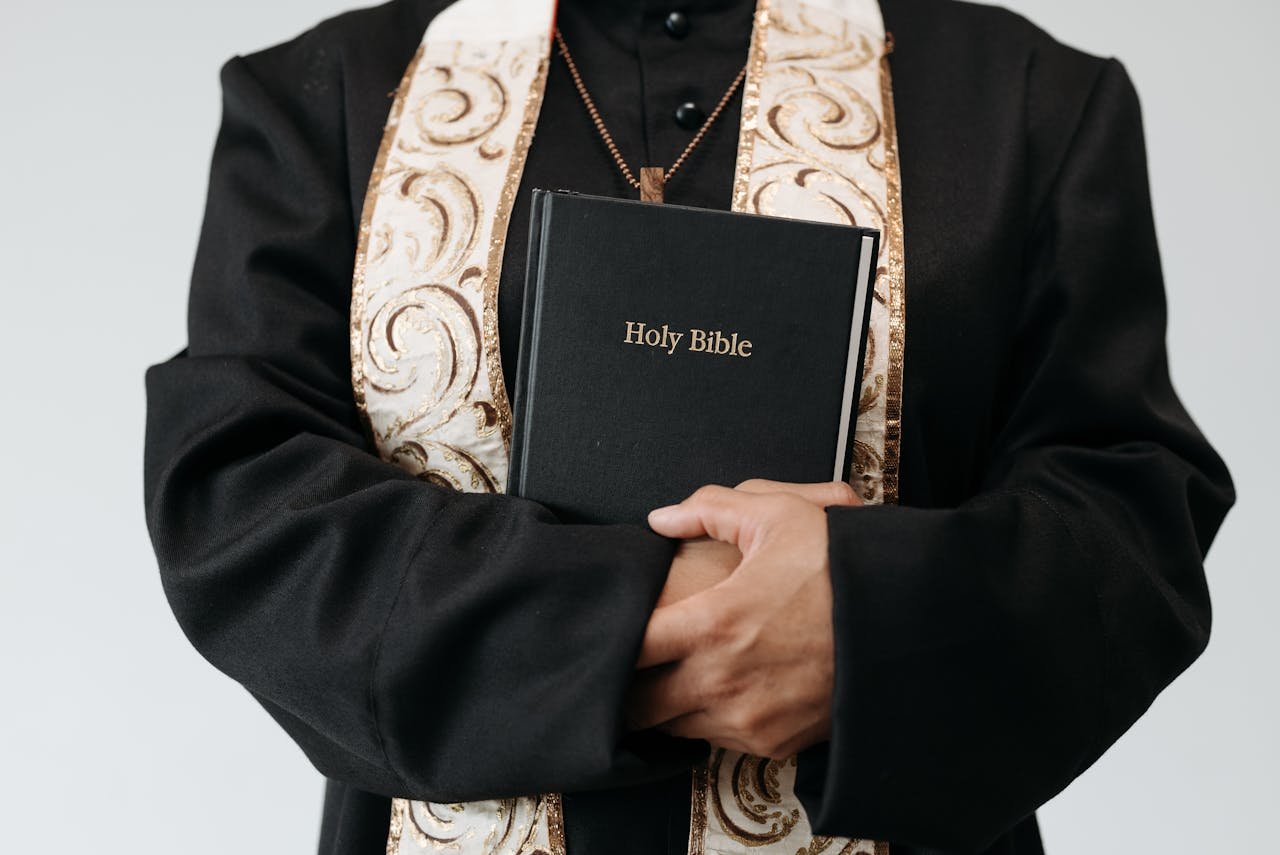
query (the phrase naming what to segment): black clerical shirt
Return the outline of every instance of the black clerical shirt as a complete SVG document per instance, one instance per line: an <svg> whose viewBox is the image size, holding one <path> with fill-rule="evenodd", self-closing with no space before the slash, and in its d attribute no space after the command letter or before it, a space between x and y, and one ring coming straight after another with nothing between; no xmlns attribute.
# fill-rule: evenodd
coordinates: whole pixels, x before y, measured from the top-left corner
<svg viewBox="0 0 1280 855"><path fill-rule="evenodd" d="M1201 559L1234 497L1226 470L1175 398L1163 351L1165 313L1137 99L1122 66L1066 48L1004 10L940 0L881 0L890 32L904 194L907 307L901 506L828 510L837 666L831 741L801 755L796 788L818 833L892 840L895 852L1040 853L1033 811L1089 766L1205 646L1211 617ZM285 44L226 63L224 119L213 156L207 211L191 285L188 350L148 371L147 516L168 597L185 632L208 660L246 686L328 778L320 852L365 855L383 851L391 795L445 801L564 790L569 855L683 852L687 843L690 746L618 744L620 706L646 620L664 580L675 545L637 526L564 526L538 505L511 497L451 493L379 460L362 430L349 381L348 312L357 223L392 92L441 0L401 0L335 18ZM748 0L561 0L560 26L622 152L633 167L670 164L691 137L688 107L709 111L745 61L753 6ZM560 59L555 60L508 235L498 303L504 370L514 370L531 187L632 196L589 121ZM740 95L666 190L671 203L726 209L730 205ZM540 674L593 674L544 692Z"/></svg>

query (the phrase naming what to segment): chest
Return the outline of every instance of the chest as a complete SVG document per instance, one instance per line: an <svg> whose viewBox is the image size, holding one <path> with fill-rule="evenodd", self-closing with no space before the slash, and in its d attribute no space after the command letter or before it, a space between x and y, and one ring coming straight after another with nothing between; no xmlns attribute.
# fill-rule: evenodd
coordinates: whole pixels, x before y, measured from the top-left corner
<svg viewBox="0 0 1280 855"><path fill-rule="evenodd" d="M903 502L922 505L951 503L968 494L981 474L1002 406L1001 392L1010 367L1012 337L1022 300L1024 255L1029 230L1022 117L1017 87L991 85L998 71L964 63L965 74L943 73L946 64L922 59L923 48L909 39L893 56L900 148L905 275L906 334L902 398ZM728 10L716 21L694 21L683 41L664 35L661 20L614 21L602 26L569 6L562 12L561 27L575 41L581 76L595 93L618 153L635 171L643 165L669 166L692 135L675 121L676 108L687 102L709 107L741 67L751 30L750 14ZM552 56L544 99L510 213L496 297L496 316L501 369L509 384L516 366L532 188L565 188L598 195L635 196L585 108L565 64ZM720 123L704 136L666 188L670 203L728 210L732 199L742 103L741 91L727 103ZM363 107L352 119L350 157L353 209L358 212L384 117ZM385 79L356 80L355 86L384 93L396 84L389 61Z"/></svg>

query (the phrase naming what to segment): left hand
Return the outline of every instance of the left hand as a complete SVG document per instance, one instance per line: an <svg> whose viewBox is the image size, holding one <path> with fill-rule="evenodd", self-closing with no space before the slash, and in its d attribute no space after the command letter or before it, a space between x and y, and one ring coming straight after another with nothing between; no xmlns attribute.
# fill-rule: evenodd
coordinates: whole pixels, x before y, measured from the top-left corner
<svg viewBox="0 0 1280 855"><path fill-rule="evenodd" d="M663 536L683 539L707 536L738 547L744 559L729 578L700 593L653 611L643 642L636 679L628 700L627 718L637 730L656 726L675 736L705 740L714 745L760 756L782 758L829 737L834 665L831 591L825 504L862 504L852 489L841 482L800 485L751 480L734 489L705 486L679 504L655 510L649 517L650 527Z"/></svg>

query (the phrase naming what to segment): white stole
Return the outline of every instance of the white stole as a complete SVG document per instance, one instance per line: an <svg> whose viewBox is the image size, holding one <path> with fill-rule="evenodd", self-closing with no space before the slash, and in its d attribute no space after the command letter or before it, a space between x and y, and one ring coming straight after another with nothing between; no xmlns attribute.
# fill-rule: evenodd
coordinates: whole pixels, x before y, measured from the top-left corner
<svg viewBox="0 0 1280 855"><path fill-rule="evenodd" d="M540 110L551 54L555 0L458 0L433 19L397 90L371 177L360 225L351 310L351 351L354 394L382 456L427 480L464 491L503 492L507 481L511 418L498 341L497 294L508 222ZM868 503L896 501L905 334L904 271L900 181L886 35L877 0L758 0L744 86L732 208L743 211L879 228L882 244L859 407L851 480ZM793 788L796 760L774 761L717 749L692 777L689 855L885 855L883 843L814 836ZM470 855L565 855L562 808L558 793L460 804L394 800L387 854L441 851Z"/></svg>

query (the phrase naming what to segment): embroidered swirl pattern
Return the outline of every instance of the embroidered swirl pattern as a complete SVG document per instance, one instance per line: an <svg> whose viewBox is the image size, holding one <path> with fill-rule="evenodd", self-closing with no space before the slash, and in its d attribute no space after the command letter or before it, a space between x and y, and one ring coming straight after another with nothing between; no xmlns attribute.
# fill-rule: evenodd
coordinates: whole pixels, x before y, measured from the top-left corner
<svg viewBox="0 0 1280 855"><path fill-rule="evenodd" d="M397 90L369 186L360 226L351 311L352 380L356 398L381 456L425 480L463 491L500 492L506 487L510 418L498 343L496 298L506 230L545 85L550 43L545 33L498 42L434 38L429 31ZM867 502L895 501L904 342L904 285L900 188L885 40L877 0L842 0L817 8L796 0L758 0L740 130L733 209L880 228L882 240L851 477ZM794 791L796 760L775 761L719 750L693 776L690 855L887 855L884 843L814 836ZM478 855L565 855L560 795L448 804L394 799L387 855L428 851ZM486 19L488 4L483 0L458 0L450 9Z"/></svg>
<svg viewBox="0 0 1280 855"><path fill-rule="evenodd" d="M426 480L464 490L500 492L505 486L510 424L509 406L498 360L496 290L506 226L545 79L547 56L539 40L476 45L447 42L422 47L399 88L366 198L353 291L352 368L356 396L381 455Z"/></svg>
<svg viewBox="0 0 1280 855"><path fill-rule="evenodd" d="M352 294L351 358L355 396L381 456L426 481L461 491L497 493L506 489L510 412L501 372L496 300L506 229L545 82L550 42L536 38L481 44L425 39L398 88L364 202ZM565 855L559 794L445 805L395 798L387 843L388 855L426 851L481 855Z"/></svg>
<svg viewBox="0 0 1280 855"><path fill-rule="evenodd" d="M869 21L880 24L879 15L841 14L794 0L769 0L757 10L757 45L752 76L758 105L744 111L734 209L875 228L882 232L882 248L870 324L871 330L860 399L851 481L868 503L896 498L896 443L885 441L894 367L890 361L893 297L902 291L901 271L891 264L893 231L902 227L888 207L896 177L896 142L887 130L881 76L885 39L882 29L868 26ZM849 3L849 12L856 12L867 3Z"/></svg>
<svg viewBox="0 0 1280 855"><path fill-rule="evenodd" d="M801 819L802 812L798 806L784 803L782 774L787 773L790 779L794 778L795 759L780 761L734 753L726 764L726 751L716 750L709 764L709 778L714 784L710 790L716 820L728 836L748 846L760 846L782 841L791 834Z"/></svg>
<svg viewBox="0 0 1280 855"><path fill-rule="evenodd" d="M552 855L551 847L543 844L549 811L554 810L553 797L545 796L535 799L507 799L461 803L432 803L402 799L393 799L388 848L389 855L399 852L402 841L425 851L464 853L479 855Z"/></svg>
<svg viewBox="0 0 1280 855"><path fill-rule="evenodd" d="M870 840L857 840L811 835L805 815L793 793L796 765L795 757L780 761L715 749L706 767L695 772L694 783L690 854L697 855L754 852L771 855L888 855L887 846Z"/></svg>
<svg viewBox="0 0 1280 855"><path fill-rule="evenodd" d="M757 8L743 108L733 209L880 229L882 240L858 410L852 470L847 477L868 504L896 501L904 325L902 233L896 142L884 27L876 0L850 0L834 11L795 0L759 0ZM888 855L887 843L814 835L794 790L796 759L777 761L716 749L705 770L694 773L690 855L754 852L768 855Z"/></svg>

